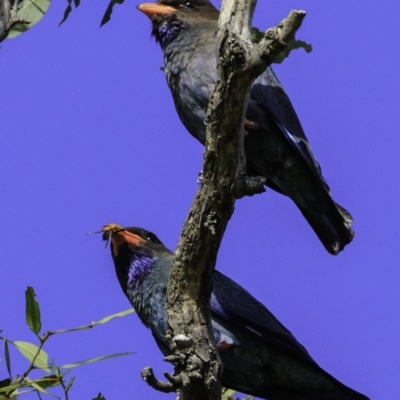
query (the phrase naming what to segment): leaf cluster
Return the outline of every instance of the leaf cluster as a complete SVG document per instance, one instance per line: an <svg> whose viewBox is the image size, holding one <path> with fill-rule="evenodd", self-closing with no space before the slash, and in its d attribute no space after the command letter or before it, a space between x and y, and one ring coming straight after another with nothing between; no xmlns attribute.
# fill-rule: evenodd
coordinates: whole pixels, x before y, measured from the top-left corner
<svg viewBox="0 0 400 400"><path fill-rule="evenodd" d="M20 394L36 393L41 400L43 395L50 396L62 400L68 400L69 392L75 381L75 377L70 375L70 370L76 367L108 359L133 354L128 352L111 354L61 365L57 365L54 359L49 362L49 356L44 349L44 345L52 336L64 333L90 329L95 326L104 324L118 317L123 317L134 312L132 308L106 317L100 320L74 328L42 332L40 307L33 288L29 286L25 292L26 306L26 323L38 340L38 344L22 341L12 340L4 336L0 336L3 343L4 358L8 374L7 378L0 380L0 400L17 398ZM21 374L12 374L12 367L10 349L9 345L14 346L19 352L23 356L28 360L28 365L25 371ZM61 388L64 395L63 398L54 394L54 392L49 390L57 387ZM33 371L38 371L43 374L37 378L33 378L30 376ZM100 392L94 400L105 400L105 398Z"/></svg>

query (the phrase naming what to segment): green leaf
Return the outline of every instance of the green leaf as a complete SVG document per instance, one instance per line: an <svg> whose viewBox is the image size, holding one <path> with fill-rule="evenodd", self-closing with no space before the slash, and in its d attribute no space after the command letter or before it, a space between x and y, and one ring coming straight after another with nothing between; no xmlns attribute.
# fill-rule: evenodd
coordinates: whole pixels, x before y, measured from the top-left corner
<svg viewBox="0 0 400 400"><path fill-rule="evenodd" d="M135 312L136 311L132 308L110 315L98 321L95 321L89 324L81 326L74 328L61 330L53 331L50 333L55 334L69 332L82 330L89 329L93 328L94 326L99 325L106 323L115 318L119 317L123 317L130 314Z"/></svg>
<svg viewBox="0 0 400 400"><path fill-rule="evenodd" d="M0 380L0 389L8 386L11 384L11 379L7 378L3 380Z"/></svg>
<svg viewBox="0 0 400 400"><path fill-rule="evenodd" d="M69 391L72 386L73 385L75 381L75 377L72 377L67 386L65 390L68 391Z"/></svg>
<svg viewBox="0 0 400 400"><path fill-rule="evenodd" d="M2 399L1 394L2 393L8 393L7 396L9 395L9 393L13 392L17 389L21 387L21 385L19 384L11 384L11 381L8 379L4 379L6 380L0 381L0 399ZM7 383L8 380L9 384L8 386L2 386ZM8 400L9 397L7 397Z"/></svg>
<svg viewBox="0 0 400 400"><path fill-rule="evenodd" d="M20 398L19 396L23 394L34 393L35 391L31 389L27 389L29 390L17 390L14 392L12 394L10 398L18 398L16 397ZM60 400L62 400L61 398Z"/></svg>
<svg viewBox="0 0 400 400"><path fill-rule="evenodd" d="M273 63L282 63L283 60L288 57L292 50L303 48L309 54L312 50L312 46L309 44L303 41L295 39L292 39L288 44L286 48L274 59ZM264 32L261 31L257 28L253 27L251 30L252 40L255 43L259 43L264 36Z"/></svg>
<svg viewBox="0 0 400 400"><path fill-rule="evenodd" d="M51 368L55 375L59 380L59 381L63 380L64 377L68 372L63 373L54 363L54 359L53 359L50 365Z"/></svg>
<svg viewBox="0 0 400 400"><path fill-rule="evenodd" d="M12 379L11 366L10 354L9 351L8 342L6 338L4 338L4 349L6 364L7 370L9 374L10 379Z"/></svg>
<svg viewBox="0 0 400 400"><path fill-rule="evenodd" d="M97 397L92 399L93 400L106 400L106 399L100 392Z"/></svg>
<svg viewBox="0 0 400 400"><path fill-rule="evenodd" d="M34 365L39 368L43 369L47 372L50 372L48 365L48 355L42 348L39 352L39 348L35 345L28 342L20 341L9 341L9 342L16 346L23 356L25 356L31 363L34 359Z"/></svg>
<svg viewBox="0 0 400 400"><path fill-rule="evenodd" d="M19 18L23 18L29 20L31 24L25 24L19 23L13 26L8 34L8 38L10 39L14 38L29 29L41 20L47 11L50 5L51 0L24 0L19 4L19 8L17 14Z"/></svg>
<svg viewBox="0 0 400 400"><path fill-rule="evenodd" d="M38 386L42 389L47 389L47 388L56 386L60 384L58 377L55 375L47 375L35 380L30 380L30 382L32 382Z"/></svg>
<svg viewBox="0 0 400 400"><path fill-rule="evenodd" d="M119 317L123 317L130 314L135 312L136 311L132 308L130 308L128 309L123 311L107 316L102 319L98 321L92 322L92 325L98 325L106 323L115 318Z"/></svg>
<svg viewBox="0 0 400 400"><path fill-rule="evenodd" d="M233 397L237 392L234 390L227 388L222 388L222 395L221 400L229 400L233 398Z"/></svg>
<svg viewBox="0 0 400 400"><path fill-rule="evenodd" d="M127 352L123 353L118 353L107 355L81 361L73 363L67 364L62 365L56 368L63 369L69 369L84 365L112 358L130 355L135 353L130 352Z"/></svg>
<svg viewBox="0 0 400 400"><path fill-rule="evenodd" d="M110 0L104 15L101 22L100 27L101 27L105 24L111 19L111 15L113 11L113 8L115 4L123 4L124 2L124 0Z"/></svg>
<svg viewBox="0 0 400 400"><path fill-rule="evenodd" d="M36 296L33 287L28 287L25 293L26 301L26 321L32 332L38 335L41 329L41 319L39 303L36 301L35 296Z"/></svg>
<svg viewBox="0 0 400 400"><path fill-rule="evenodd" d="M56 376L56 383L54 383L54 377L50 383L48 380L43 380L46 378L42 378L37 380L33 380L28 377L24 377L25 382L22 387L29 387L34 389L35 391L40 392L52 397L56 398L60 400L64 400L63 399L45 390L48 387L60 385L60 383Z"/></svg>
<svg viewBox="0 0 400 400"><path fill-rule="evenodd" d="M24 381L25 380L28 386L30 386L34 389L38 391L43 393L47 394L49 393L34 381L29 378L30 377L25 377Z"/></svg>

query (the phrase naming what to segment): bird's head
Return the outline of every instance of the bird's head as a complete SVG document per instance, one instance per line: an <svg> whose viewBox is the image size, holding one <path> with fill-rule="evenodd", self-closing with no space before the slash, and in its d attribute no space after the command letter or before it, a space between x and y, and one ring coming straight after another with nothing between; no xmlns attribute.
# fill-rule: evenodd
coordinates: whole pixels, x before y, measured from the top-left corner
<svg viewBox="0 0 400 400"><path fill-rule="evenodd" d="M211 23L215 25L219 15L218 10L207 0L159 0L154 3L146 3L140 4L137 8L150 18L152 25L152 34L163 49L177 37L182 30L195 29L197 27Z"/></svg>
<svg viewBox="0 0 400 400"><path fill-rule="evenodd" d="M144 229L135 227L123 227L117 224L108 224L102 227L103 241L110 241L111 252L118 278L123 289L126 292L128 288L140 282L149 271L155 262L167 254L172 254L154 234Z"/></svg>
<svg viewBox="0 0 400 400"><path fill-rule="evenodd" d="M136 227L124 227L118 224L105 224L102 229L104 241L111 241L110 245L111 249L112 257L115 258L119 257L123 252L136 253L147 252L149 255L154 252L167 250L161 241L157 237L156 235L144 229Z"/></svg>

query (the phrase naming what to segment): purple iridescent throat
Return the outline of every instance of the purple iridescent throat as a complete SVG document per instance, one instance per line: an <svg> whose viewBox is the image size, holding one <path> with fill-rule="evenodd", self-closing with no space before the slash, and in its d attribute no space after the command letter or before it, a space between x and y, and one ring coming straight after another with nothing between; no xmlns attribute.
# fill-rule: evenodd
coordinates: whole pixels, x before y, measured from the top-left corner
<svg viewBox="0 0 400 400"><path fill-rule="evenodd" d="M158 24L154 24L152 35L155 36L156 40L160 45L163 50L177 37L180 31L184 29L188 29L188 27L180 21L173 17L163 21Z"/></svg>

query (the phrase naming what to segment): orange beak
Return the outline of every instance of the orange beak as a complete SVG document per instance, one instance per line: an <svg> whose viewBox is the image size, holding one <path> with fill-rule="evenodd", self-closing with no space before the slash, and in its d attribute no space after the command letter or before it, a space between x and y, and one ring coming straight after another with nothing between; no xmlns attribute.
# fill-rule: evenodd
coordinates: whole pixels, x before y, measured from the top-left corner
<svg viewBox="0 0 400 400"><path fill-rule="evenodd" d="M120 247L125 244L129 244L138 245L146 241L139 236L124 229L121 225L115 224L108 224L102 227L102 232L104 232L107 239L102 238L107 241L111 238L113 252L113 256L117 256L119 251Z"/></svg>
<svg viewBox="0 0 400 400"><path fill-rule="evenodd" d="M116 233L113 234L111 239L113 246L114 257L115 256L117 256L119 251L120 247L125 244L139 245L145 241L144 239L137 235L125 230L121 230Z"/></svg>
<svg viewBox="0 0 400 400"><path fill-rule="evenodd" d="M175 8L157 3L144 3L137 6L137 9L141 11L147 16L151 19L158 15L168 15L176 12L177 11Z"/></svg>

